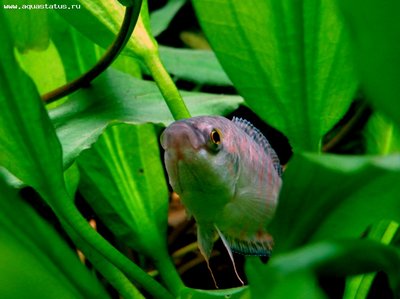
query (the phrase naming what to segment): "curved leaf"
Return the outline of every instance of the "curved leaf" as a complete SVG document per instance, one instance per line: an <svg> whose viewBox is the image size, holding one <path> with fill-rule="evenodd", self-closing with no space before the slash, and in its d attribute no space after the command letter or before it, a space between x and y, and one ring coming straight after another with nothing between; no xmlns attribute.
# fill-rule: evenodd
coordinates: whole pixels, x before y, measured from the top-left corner
<svg viewBox="0 0 400 299"><path fill-rule="evenodd" d="M173 18L179 10L186 2L186 0L169 0L166 5L159 9L151 13L150 18L150 22L152 35L156 37L160 34L166 29L167 29L169 24Z"/></svg>
<svg viewBox="0 0 400 299"><path fill-rule="evenodd" d="M346 241L322 242L306 246L288 253L274 256L267 265L263 264L256 258L248 258L246 264L246 271L251 289L252 297L257 298L326 298L316 284L316 275L320 274L340 276L352 275L382 270L387 273L391 282L392 289L398 293L400 279L398 275L398 270L400 266L400 251L394 247L385 245L378 242L370 240L348 240ZM288 289L288 283L293 283L290 286Z"/></svg>
<svg viewBox="0 0 400 299"><path fill-rule="evenodd" d="M0 153L0 165L7 169L26 184L33 187L42 195L49 195L52 191L64 188L62 159L60 144L55 133L54 128L42 103L35 85L32 81L21 69L15 59L11 42L7 33L2 13L0 13L0 23L4 32L0 36L0 42L2 46L0 50L1 57L8 57L0 61L0 112Z"/></svg>
<svg viewBox="0 0 400 299"><path fill-rule="evenodd" d="M313 0L299 1L227 1L195 0L193 3L201 24L211 45L223 67L239 92L254 111L265 121L287 135L295 151L304 150L314 151L319 149L321 138L346 112L350 104L357 85L353 69L351 53L346 29L343 25L334 0L324 1Z"/></svg>
<svg viewBox="0 0 400 299"><path fill-rule="evenodd" d="M9 23L9 27L13 37L14 43L20 52L27 52L30 50L45 50L49 44L49 29L47 16L48 12L44 7L43 1L39 0L34 0L21 4L16 5L18 2L7 0L3 0L1 4L5 6L9 5L19 7L12 9L3 9L4 14ZM39 7L39 9L35 9L35 7Z"/></svg>
<svg viewBox="0 0 400 299"><path fill-rule="evenodd" d="M369 119L365 129L364 134L366 142L367 152L369 154L381 155L385 155L395 153L400 153L400 127L395 125L397 124L385 116L378 112L375 112Z"/></svg>
<svg viewBox="0 0 400 299"><path fill-rule="evenodd" d="M383 157L347 157L331 155L302 154L293 156L284 174L284 181L279 200L278 208L270 227L277 245L276 251L288 250L306 243L311 240L322 240L346 237L358 238L369 226L378 222L383 219L391 219L400 222L400 191L398 184L400 177L400 155L395 155Z"/></svg>
<svg viewBox="0 0 400 299"><path fill-rule="evenodd" d="M14 190L4 184L0 178L1 199L0 204L0 291L3 298L108 298L108 296L94 275L90 274L78 258L78 256L50 225L43 220L31 207L19 198Z"/></svg>
<svg viewBox="0 0 400 299"><path fill-rule="evenodd" d="M99 138L91 148L80 155L78 162L81 173L80 191L99 216L117 237L132 248L150 256L159 251L166 251L166 237L168 198L168 188L166 183L158 145L158 136L156 128L152 124L136 125L119 124L109 127ZM167 255L163 252L163 256Z"/></svg>
<svg viewBox="0 0 400 299"><path fill-rule="evenodd" d="M400 86L399 82L400 74L400 23L396 21L400 18L400 3L395 0L386 1L383 4L381 1L371 0L361 1L338 1L350 26L354 48L354 52L362 80L363 87L368 96L367 99L377 108L388 116L400 126L400 107L398 99L400 92Z"/></svg>
<svg viewBox="0 0 400 299"><path fill-rule="evenodd" d="M206 50L200 50L175 48L160 46L159 50L160 56L168 72L180 79L191 81L200 84L205 84L221 86L231 86L232 83L222 68L215 55L212 51Z"/></svg>

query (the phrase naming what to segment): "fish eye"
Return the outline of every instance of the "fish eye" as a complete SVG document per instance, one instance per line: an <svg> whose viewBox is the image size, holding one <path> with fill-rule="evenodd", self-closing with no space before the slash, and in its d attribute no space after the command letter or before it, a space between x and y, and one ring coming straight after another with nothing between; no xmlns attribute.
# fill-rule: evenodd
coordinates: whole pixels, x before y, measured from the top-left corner
<svg viewBox="0 0 400 299"><path fill-rule="evenodd" d="M217 129L213 129L210 133L210 139L213 144L218 145L222 142L222 133Z"/></svg>

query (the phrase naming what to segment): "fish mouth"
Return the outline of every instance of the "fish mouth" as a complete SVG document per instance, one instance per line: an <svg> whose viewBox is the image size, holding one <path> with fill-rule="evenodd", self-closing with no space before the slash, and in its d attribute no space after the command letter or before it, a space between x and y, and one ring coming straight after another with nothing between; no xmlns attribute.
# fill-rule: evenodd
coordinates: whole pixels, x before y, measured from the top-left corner
<svg viewBox="0 0 400 299"><path fill-rule="evenodd" d="M201 147L204 138L201 133L195 128L188 124L184 122L175 122L165 129L160 138L161 144L164 150L174 149L178 151L191 148L197 150Z"/></svg>

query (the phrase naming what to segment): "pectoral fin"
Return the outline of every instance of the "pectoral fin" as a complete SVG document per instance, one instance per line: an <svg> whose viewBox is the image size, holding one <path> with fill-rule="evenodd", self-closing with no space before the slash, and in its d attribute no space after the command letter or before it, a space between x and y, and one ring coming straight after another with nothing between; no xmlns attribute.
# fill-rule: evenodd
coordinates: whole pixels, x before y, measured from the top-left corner
<svg viewBox="0 0 400 299"><path fill-rule="evenodd" d="M198 245L201 253L205 259L207 264L207 266L210 272L216 288L218 288L217 284L209 263L209 259L211 255L212 250L214 241L214 237L216 236L216 232L213 226L203 226L198 223L197 224L197 233Z"/></svg>
<svg viewBox="0 0 400 299"><path fill-rule="evenodd" d="M203 226L199 224L197 224L197 231L198 245L201 253L208 262L209 259L212 251L214 240L216 233L215 229L211 226Z"/></svg>
<svg viewBox="0 0 400 299"><path fill-rule="evenodd" d="M216 229L225 247L226 248L232 263L234 270L235 273L238 279L241 283L243 285L245 284L239 275L237 271L235 262L233 256L230 246L225 237L218 228L218 227L215 226Z"/></svg>

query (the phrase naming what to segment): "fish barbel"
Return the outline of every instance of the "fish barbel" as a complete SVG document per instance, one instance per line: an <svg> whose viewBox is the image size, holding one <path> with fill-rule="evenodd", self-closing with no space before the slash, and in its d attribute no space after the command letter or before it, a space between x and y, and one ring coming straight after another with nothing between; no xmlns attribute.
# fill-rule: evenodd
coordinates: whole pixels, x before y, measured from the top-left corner
<svg viewBox="0 0 400 299"><path fill-rule="evenodd" d="M216 234L219 235L233 260L231 250L246 255L269 255L273 245L273 240L266 230L267 225L273 217L277 204L278 195L281 187L281 167L278 157L263 134L248 121L238 118L229 119L219 116L199 116L174 122L166 128L161 137L161 144L165 151L165 162L170 184L175 192L179 195L189 214L195 218L197 225L197 235L199 248L208 263Z"/></svg>

